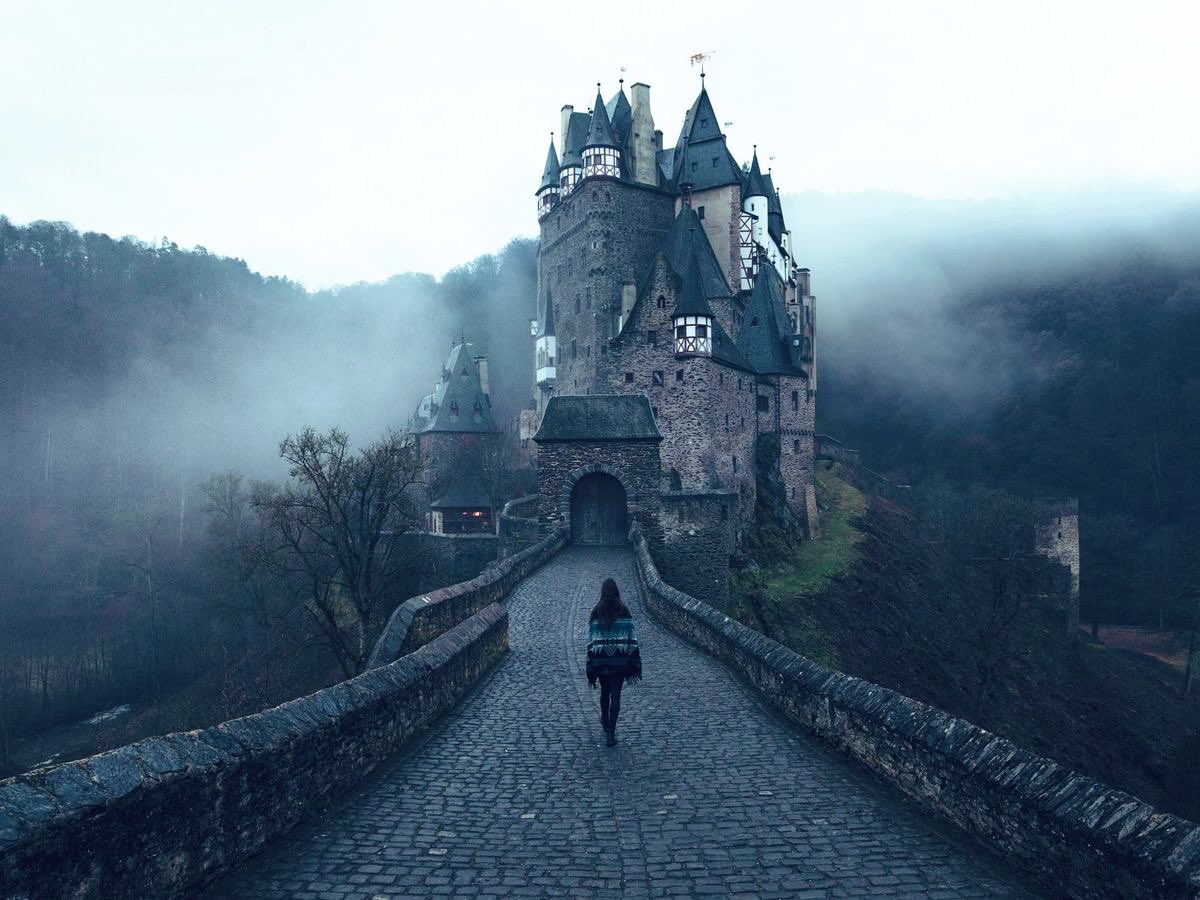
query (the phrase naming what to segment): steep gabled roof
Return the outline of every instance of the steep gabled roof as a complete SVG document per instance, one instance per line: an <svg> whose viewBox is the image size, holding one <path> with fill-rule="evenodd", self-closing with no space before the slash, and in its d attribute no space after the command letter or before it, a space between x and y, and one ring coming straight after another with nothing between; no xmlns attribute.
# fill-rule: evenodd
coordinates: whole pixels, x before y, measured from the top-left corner
<svg viewBox="0 0 1200 900"><path fill-rule="evenodd" d="M725 140L706 90L702 88L700 94L687 114L676 146L673 184L677 190L684 184L690 185L693 191L733 184L740 184L743 178L740 168L726 147Z"/></svg>
<svg viewBox="0 0 1200 900"><path fill-rule="evenodd" d="M677 144L677 148L685 143L693 143L722 138L719 122L706 89L702 86L700 93L685 116L684 124Z"/></svg>
<svg viewBox="0 0 1200 900"><path fill-rule="evenodd" d="M430 416L424 421L424 425L413 429L418 433L441 432L480 433L496 431L489 399L483 393L477 368L469 354L467 343L460 343L452 349L445 365L444 377L435 390L432 399Z"/></svg>
<svg viewBox="0 0 1200 900"><path fill-rule="evenodd" d="M558 188L559 183L560 167L553 139L551 139L549 147L542 180L539 188L539 192L544 189L550 187Z"/></svg>
<svg viewBox="0 0 1200 900"><path fill-rule="evenodd" d="M755 149L744 193L744 197L761 196L768 198L768 207L770 202L770 193L767 185L767 181L761 172Z"/></svg>
<svg viewBox="0 0 1200 900"><path fill-rule="evenodd" d="M581 152L586 140L592 117L586 113L572 112L568 121L567 134L563 136L563 154L561 160L561 167L576 166L582 166Z"/></svg>
<svg viewBox="0 0 1200 900"><path fill-rule="evenodd" d="M782 234L785 228L781 204L777 190L769 172L764 177L765 186L767 190L768 210L768 231L777 243L782 243Z"/></svg>
<svg viewBox="0 0 1200 900"><path fill-rule="evenodd" d="M713 358L727 365L749 372L755 371L752 366L739 351L736 345L725 332L719 321L715 316L702 290L704 278L701 272L699 253L693 253L683 276L673 317L686 316L704 316L709 318L710 322Z"/></svg>
<svg viewBox="0 0 1200 900"><path fill-rule="evenodd" d="M743 320L736 344L744 357L759 374L805 374L791 363L788 345L788 322L784 305L782 283L774 269L769 266L761 266Z"/></svg>
<svg viewBox="0 0 1200 900"><path fill-rule="evenodd" d="M609 116L601 95L598 89L596 97L589 131L583 147L601 146L606 147L613 147L617 146Z"/></svg>
<svg viewBox="0 0 1200 900"><path fill-rule="evenodd" d="M550 398L534 441L540 443L574 441L661 441L663 437L657 426L648 398L642 394L599 394L595 395L555 395Z"/></svg>
<svg viewBox="0 0 1200 900"><path fill-rule="evenodd" d="M430 504L432 509L463 508L489 508L491 503L486 484L478 468L470 465L459 465L455 469L445 487Z"/></svg>
<svg viewBox="0 0 1200 900"><path fill-rule="evenodd" d="M691 256L696 256L699 261L704 296L709 299L732 296L724 272L707 237L703 225L692 208L685 204L666 233L662 248L676 273L686 272Z"/></svg>
<svg viewBox="0 0 1200 900"><path fill-rule="evenodd" d="M547 291L545 302L545 311L539 326L537 337L551 337L555 336L553 301L550 292Z"/></svg>
<svg viewBox="0 0 1200 900"><path fill-rule="evenodd" d="M606 104L606 109L614 135L618 142L623 145L627 143L629 138L632 115L632 108L623 90L623 85L616 95Z"/></svg>

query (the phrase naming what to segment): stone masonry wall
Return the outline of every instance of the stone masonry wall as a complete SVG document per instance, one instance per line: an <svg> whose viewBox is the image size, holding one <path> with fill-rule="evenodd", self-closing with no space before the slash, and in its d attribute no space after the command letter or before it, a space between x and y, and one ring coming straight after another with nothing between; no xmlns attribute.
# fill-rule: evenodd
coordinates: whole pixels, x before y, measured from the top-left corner
<svg viewBox="0 0 1200 900"><path fill-rule="evenodd" d="M471 580L441 588L411 598L399 605L389 618L368 660L368 668L385 665L402 656L413 652L491 604L501 601L522 580L543 564L566 544L566 531L557 530L525 550L491 566Z"/></svg>
<svg viewBox="0 0 1200 900"><path fill-rule="evenodd" d="M34 771L0 783L0 897L33 898L175 897L185 895L240 863L294 825L305 814L348 789L457 702L504 653L508 643L508 613L493 604L414 653L348 681L266 711L198 731L156 737L75 762Z"/></svg>
<svg viewBox="0 0 1200 900"><path fill-rule="evenodd" d="M624 486L630 521L639 523L654 547L661 547L661 530L659 524L660 457L658 443L651 441L599 441L595 442L550 442L539 445L538 455L539 519L543 533L551 533L560 528L570 529L570 490L578 476L595 471L603 471L616 477Z"/></svg>
<svg viewBox="0 0 1200 900"><path fill-rule="evenodd" d="M718 607L727 608L729 603L729 558L736 545L738 498L735 492L692 492L678 491L663 493L661 521L663 533L663 548L656 557L663 575L690 594Z"/></svg>
<svg viewBox="0 0 1200 900"><path fill-rule="evenodd" d="M673 197L655 188L600 178L586 180L541 221L538 298L551 294L554 300L557 349L556 394L602 393L609 379L608 340L614 336L623 282L643 277L673 218Z"/></svg>
<svg viewBox="0 0 1200 900"><path fill-rule="evenodd" d="M537 517L538 499L537 494L512 500L506 503L501 513L499 524L500 549L498 559L503 560L537 543L541 536Z"/></svg>
<svg viewBox="0 0 1200 900"><path fill-rule="evenodd" d="M1110 788L933 707L864 680L824 668L665 583L658 574L645 539L633 529L640 584L647 607L664 624L744 675L757 690L793 720L852 756L930 810L982 838L1058 892L1077 897L1193 897L1200 893L1200 825L1157 811L1135 797Z"/></svg>
<svg viewBox="0 0 1200 900"><path fill-rule="evenodd" d="M778 394L781 472L787 491L787 502L798 519L805 524L806 537L813 539L817 532L814 485L814 448L815 400L810 398L807 379L794 376L780 376Z"/></svg>

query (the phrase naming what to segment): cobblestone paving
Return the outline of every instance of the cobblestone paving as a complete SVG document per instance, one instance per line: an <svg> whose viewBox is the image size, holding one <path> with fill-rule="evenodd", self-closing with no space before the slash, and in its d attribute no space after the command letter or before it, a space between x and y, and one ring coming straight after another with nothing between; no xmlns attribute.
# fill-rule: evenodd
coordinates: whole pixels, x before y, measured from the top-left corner
<svg viewBox="0 0 1200 900"><path fill-rule="evenodd" d="M472 897L645 897L706 895L755 897L902 896L959 897L1033 896L1033 890L987 851L921 812L897 792L767 709L730 671L657 625L637 600L632 554L620 548L568 548L519 587L509 602L512 651L475 692L410 751L344 799L308 819L237 872L209 888L208 897L383 898L441 895ZM623 691L617 748L606 748L598 717L598 691L590 691L583 674L586 618L604 576L615 576L638 622L646 678Z"/></svg>

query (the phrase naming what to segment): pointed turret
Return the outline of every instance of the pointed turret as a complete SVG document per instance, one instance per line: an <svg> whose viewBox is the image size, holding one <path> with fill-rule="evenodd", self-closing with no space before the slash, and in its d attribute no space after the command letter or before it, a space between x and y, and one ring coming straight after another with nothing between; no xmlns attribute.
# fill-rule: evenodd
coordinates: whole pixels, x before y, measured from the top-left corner
<svg viewBox="0 0 1200 900"><path fill-rule="evenodd" d="M551 294L547 292L545 299L545 310L539 325L535 343L536 363L536 383L542 390L552 390L556 375L556 341L554 319L554 307Z"/></svg>
<svg viewBox="0 0 1200 900"><path fill-rule="evenodd" d="M706 88L702 87L700 94L688 112L676 146L675 187L683 193L694 192L727 185L740 184L742 176L738 165L726 147L725 140Z"/></svg>
<svg viewBox="0 0 1200 900"><path fill-rule="evenodd" d="M620 178L620 150L617 145L607 110L598 87L596 99L589 130L583 148L583 178L600 177Z"/></svg>
<svg viewBox="0 0 1200 900"><path fill-rule="evenodd" d="M772 375L800 375L805 374L795 364L790 344L790 329L784 305L782 283L773 268L765 267L756 279L737 340L737 348L759 374Z"/></svg>
<svg viewBox="0 0 1200 900"><path fill-rule="evenodd" d="M543 177L537 192L538 214L540 218L549 212L559 201L560 181L560 167L552 135L551 137Z"/></svg>
<svg viewBox="0 0 1200 900"><path fill-rule="evenodd" d="M744 194L745 198L756 197L768 198L769 194L766 182L760 168L755 147L750 170Z"/></svg>
<svg viewBox="0 0 1200 900"><path fill-rule="evenodd" d="M575 113L571 107L564 107L563 119L566 124L566 130L562 137L562 154L560 166L560 197L565 198L576 188L582 177L582 150L585 143L591 117L585 113Z"/></svg>
<svg viewBox="0 0 1200 900"><path fill-rule="evenodd" d="M585 149L593 147L610 147L614 148L617 146L608 112L598 87L590 128L584 145Z"/></svg>

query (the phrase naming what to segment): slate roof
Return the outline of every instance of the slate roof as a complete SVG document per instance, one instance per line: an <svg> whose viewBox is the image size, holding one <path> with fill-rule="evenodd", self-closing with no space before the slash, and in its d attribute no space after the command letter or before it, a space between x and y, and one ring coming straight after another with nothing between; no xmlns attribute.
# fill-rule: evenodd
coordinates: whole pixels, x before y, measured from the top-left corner
<svg viewBox="0 0 1200 900"><path fill-rule="evenodd" d="M726 147L725 140L706 90L702 88L700 94L686 115L684 125L676 145L674 157L675 169L673 182L677 189L686 183L696 191L726 185L742 183L742 174L740 168Z"/></svg>
<svg viewBox="0 0 1200 900"><path fill-rule="evenodd" d="M489 399L483 393L477 369L469 354L467 343L460 343L452 349L445 365L444 377L435 390L432 397L430 415L419 422L414 421L413 433L447 432L474 433L492 432L496 430Z"/></svg>
<svg viewBox="0 0 1200 900"><path fill-rule="evenodd" d="M732 296L722 268L708 239L702 223L693 209L685 204L668 230L661 247L675 273L687 273L690 258L695 255L699 261L704 296L709 299Z"/></svg>
<svg viewBox="0 0 1200 900"><path fill-rule="evenodd" d="M563 136L563 154L561 160L561 167L576 166L582 166L581 152L586 140L592 117L586 113L572 112L568 121L567 134Z"/></svg>
<svg viewBox="0 0 1200 900"><path fill-rule="evenodd" d="M768 197L768 206L770 194L766 181L761 171L755 150L745 190L745 197L758 196Z"/></svg>
<svg viewBox="0 0 1200 900"><path fill-rule="evenodd" d="M770 173L763 177L767 189L768 209L768 231L778 244L782 244L782 235L785 227L781 204L778 192L773 183Z"/></svg>
<svg viewBox="0 0 1200 900"><path fill-rule="evenodd" d="M805 375L804 371L792 364L789 351L790 327L784 306L782 283L774 269L763 265L755 281L754 288L747 306L737 341L737 348L759 374Z"/></svg>
<svg viewBox="0 0 1200 900"><path fill-rule="evenodd" d="M551 337L555 336L553 302L551 294L547 291L545 302L545 307L544 314L540 322L537 337Z"/></svg>
<svg viewBox="0 0 1200 900"><path fill-rule="evenodd" d="M549 187L557 188L559 184L560 167L553 139L550 142L542 180L540 184L538 192Z"/></svg>
<svg viewBox="0 0 1200 900"><path fill-rule="evenodd" d="M610 120L611 126L617 141L623 145L627 144L629 139L632 114L631 106L623 90L623 85L618 93L606 104L606 110Z"/></svg>
<svg viewBox="0 0 1200 900"><path fill-rule="evenodd" d="M541 425L534 438L537 443L579 441L661 441L663 437L657 426L648 398L641 394L600 394L596 395L554 395L548 402Z"/></svg>
<svg viewBox="0 0 1200 900"><path fill-rule="evenodd" d="M590 127L583 147L601 146L606 147L617 147L608 113L601 95L598 89L596 97Z"/></svg>
<svg viewBox="0 0 1200 900"><path fill-rule="evenodd" d="M429 504L432 509L460 508L490 508L491 501L479 470L466 466L461 466L452 476L445 489Z"/></svg>

